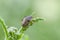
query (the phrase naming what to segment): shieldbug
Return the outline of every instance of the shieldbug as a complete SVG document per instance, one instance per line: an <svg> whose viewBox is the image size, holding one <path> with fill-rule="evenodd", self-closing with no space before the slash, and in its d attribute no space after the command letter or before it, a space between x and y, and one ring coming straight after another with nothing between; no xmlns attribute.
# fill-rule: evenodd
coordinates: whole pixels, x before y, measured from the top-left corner
<svg viewBox="0 0 60 40"><path fill-rule="evenodd" d="M33 16L28 16L24 17L22 21L22 25L23 27L28 26L30 21L31 21L32 17Z"/></svg>

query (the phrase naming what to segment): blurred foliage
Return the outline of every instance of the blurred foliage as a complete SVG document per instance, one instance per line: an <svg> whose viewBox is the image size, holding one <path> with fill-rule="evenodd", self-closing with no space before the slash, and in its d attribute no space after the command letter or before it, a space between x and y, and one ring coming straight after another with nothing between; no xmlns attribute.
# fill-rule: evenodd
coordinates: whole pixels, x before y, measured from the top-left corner
<svg viewBox="0 0 60 40"><path fill-rule="evenodd" d="M25 33L26 34L29 35L29 40L60 40L60 0L41 0L39 1L39 0L36 1L36 0L0 0L0 17L2 17L6 23L9 28L9 26L14 26L18 28L21 26L21 21L24 16L31 15L32 12L32 8L34 8L35 11L37 12L38 15L41 17L43 17L46 18L47 17L46 21L44 21L42 22L41 20L40 22L34 24L33 27L30 27ZM0 40L4 40L4 33L2 28L0 24ZM56 13L57 15L54 16L54 14L53 13ZM37 2L36 4L34 4L34 2ZM43 16L41 14L44 14ZM33 2L33 1L35 1ZM37 5L35 6L35 5ZM32 6L34 6L32 7ZM39 9L39 8L41 8ZM39 12L41 12L39 13ZM56 17L57 16L57 18ZM53 18L51 19L51 18ZM52 20L52 19L54 19ZM38 2L37 1L38 1ZM33 3L33 4L32 3ZM40 4L39 4L40 3ZM33 5L34 4L34 5ZM37 7L36 7L37 6ZM39 8L38 7L39 7ZM48 14L47 14L48 13ZM46 15L45 15L46 14ZM53 15L52 14L53 14ZM53 17L54 16L54 17Z"/></svg>

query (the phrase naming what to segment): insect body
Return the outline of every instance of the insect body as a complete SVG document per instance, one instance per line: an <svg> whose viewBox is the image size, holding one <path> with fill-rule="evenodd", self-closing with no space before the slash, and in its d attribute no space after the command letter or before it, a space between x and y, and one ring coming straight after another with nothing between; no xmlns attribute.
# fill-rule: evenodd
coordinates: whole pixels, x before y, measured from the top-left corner
<svg viewBox="0 0 60 40"><path fill-rule="evenodd" d="M22 25L23 27L28 26L30 21L31 21L32 17L33 16L28 16L24 17L22 21Z"/></svg>

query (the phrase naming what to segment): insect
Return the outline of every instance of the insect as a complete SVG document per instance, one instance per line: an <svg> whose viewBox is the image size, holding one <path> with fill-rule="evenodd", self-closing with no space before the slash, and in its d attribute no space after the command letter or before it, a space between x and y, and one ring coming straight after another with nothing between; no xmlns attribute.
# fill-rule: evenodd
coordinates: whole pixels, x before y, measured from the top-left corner
<svg viewBox="0 0 60 40"><path fill-rule="evenodd" d="M31 21L32 17L33 16L28 16L24 17L22 21L22 25L23 27L28 26L30 21Z"/></svg>

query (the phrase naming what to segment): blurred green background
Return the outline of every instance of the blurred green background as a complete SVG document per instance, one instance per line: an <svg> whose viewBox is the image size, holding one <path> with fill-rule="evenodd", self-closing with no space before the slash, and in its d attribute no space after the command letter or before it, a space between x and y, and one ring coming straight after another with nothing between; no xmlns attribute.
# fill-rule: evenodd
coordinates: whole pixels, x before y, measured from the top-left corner
<svg viewBox="0 0 60 40"><path fill-rule="evenodd" d="M60 40L60 0L0 0L0 17L2 17L3 18L5 22L8 27L13 26L19 28L21 27L21 21L24 16L31 15L32 14L32 10L34 10L35 13L36 11L35 15L36 17L36 15L44 19L44 21L40 21L37 23L36 23L28 29L25 33L25 34L29 36L29 40ZM1 26L3 25L0 25L0 40L4 40L4 32Z"/></svg>

